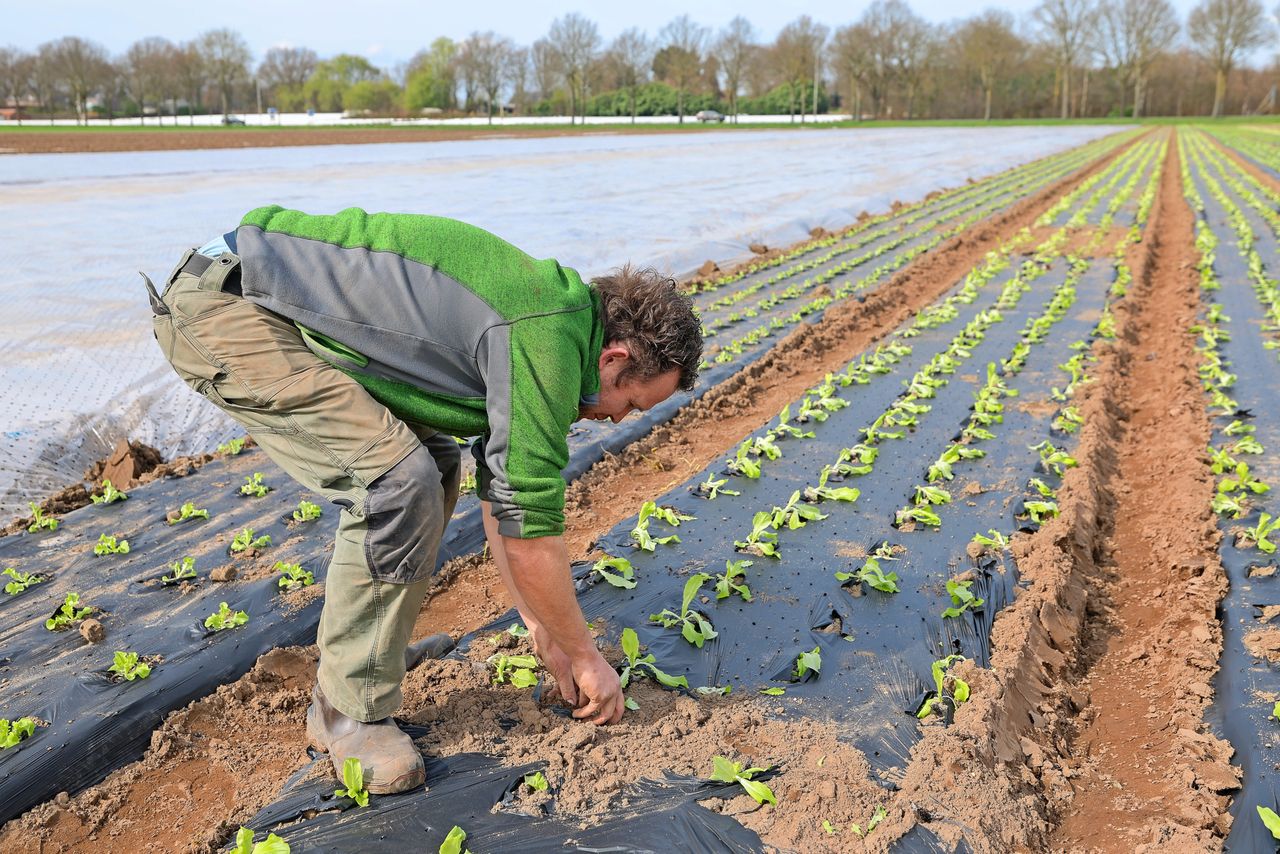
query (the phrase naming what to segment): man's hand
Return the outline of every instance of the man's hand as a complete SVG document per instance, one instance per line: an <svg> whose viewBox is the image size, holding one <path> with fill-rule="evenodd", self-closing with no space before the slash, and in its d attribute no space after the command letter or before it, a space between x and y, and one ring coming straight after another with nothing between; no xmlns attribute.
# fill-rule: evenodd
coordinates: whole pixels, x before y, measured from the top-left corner
<svg viewBox="0 0 1280 854"><path fill-rule="evenodd" d="M573 679L577 687L580 707L572 713L574 718L589 720L597 725L616 723L623 717L625 700L618 674L596 649L582 656L572 662Z"/></svg>
<svg viewBox="0 0 1280 854"><path fill-rule="evenodd" d="M576 708L578 704L578 694L574 679L570 658L550 637L549 633L538 624L530 628L530 636L535 656L555 680L558 692L565 701ZM526 627L530 621L526 618Z"/></svg>

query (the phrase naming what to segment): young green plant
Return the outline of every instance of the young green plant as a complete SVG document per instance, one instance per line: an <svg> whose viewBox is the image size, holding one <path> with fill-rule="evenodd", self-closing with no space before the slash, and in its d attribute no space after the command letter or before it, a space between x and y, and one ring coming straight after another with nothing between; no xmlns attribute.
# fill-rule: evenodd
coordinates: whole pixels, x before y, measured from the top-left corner
<svg viewBox="0 0 1280 854"><path fill-rule="evenodd" d="M131 682L137 679L146 679L150 674L152 669L149 663L140 659L138 653L133 652L115 651L113 663L107 672L114 675L117 679Z"/></svg>
<svg viewBox="0 0 1280 854"><path fill-rule="evenodd" d="M35 730L36 722L34 718L28 717L23 717L13 721L6 719L0 718L0 749L6 749L16 746L24 739L32 736Z"/></svg>
<svg viewBox="0 0 1280 854"><path fill-rule="evenodd" d="M129 541L124 539L117 540L116 536L105 534L100 535L98 543L94 547L93 551L96 556L102 556L116 554L128 554L130 551Z"/></svg>
<svg viewBox="0 0 1280 854"><path fill-rule="evenodd" d="M626 688L635 676L648 676L668 688L689 688L686 676L673 677L657 667L655 656L651 653L641 657L639 653L639 642L637 633L632 628L624 628L621 634L621 647L626 659L620 673L621 687Z"/></svg>
<svg viewBox="0 0 1280 854"><path fill-rule="evenodd" d="M744 769L742 763L729 761L725 756L713 756L713 771L711 777L713 781L740 785L760 806L766 803L777 805L777 799L769 787L763 783L753 779L757 774L765 772L769 768L754 767Z"/></svg>
<svg viewBox="0 0 1280 854"><path fill-rule="evenodd" d="M367 807L369 803L369 793L365 787L363 777L363 770L359 759L355 757L348 757L344 760L342 778L343 786L335 789L334 796L340 798L348 798L354 801L358 807Z"/></svg>
<svg viewBox="0 0 1280 854"><path fill-rule="evenodd" d="M690 604L703 584L712 578L708 573L698 573L687 579L683 592L681 609L678 614L668 608L657 614L650 615L650 622L660 623L665 629L680 625L682 637L701 650L705 641L718 637L708 619L698 611L690 609Z"/></svg>
<svg viewBox="0 0 1280 854"><path fill-rule="evenodd" d="M193 502L188 501L182 504L178 511L170 511L167 515L168 524L171 525L197 518L209 519L209 513L207 509L197 508Z"/></svg>
<svg viewBox="0 0 1280 854"><path fill-rule="evenodd" d="M115 487L109 479L102 480L102 493L99 495L91 495L91 499L94 504L109 504L127 499L128 495Z"/></svg>
<svg viewBox="0 0 1280 854"><path fill-rule="evenodd" d="M14 567L6 567L1 574L13 580L6 583L3 591L10 596L19 595L31 587L43 582L43 577L34 574L19 571Z"/></svg>
<svg viewBox="0 0 1280 854"><path fill-rule="evenodd" d="M161 584L167 586L183 581L196 578L195 561L192 556L184 556L181 560L170 565L170 572L160 578Z"/></svg>
<svg viewBox="0 0 1280 854"><path fill-rule="evenodd" d="M82 608L78 607L80 601L78 593L68 592L63 603L51 618L47 619L45 623L46 629L50 631L61 631L67 629L74 623L84 619L94 612L95 608L90 605Z"/></svg>
<svg viewBox="0 0 1280 854"><path fill-rule="evenodd" d="M300 502L297 509L293 511L292 516L293 520L297 522L307 522L319 519L322 515L322 510L319 505L303 499Z"/></svg>
<svg viewBox="0 0 1280 854"><path fill-rule="evenodd" d="M249 616L246 611L232 611L226 602L221 602L218 610L204 619L204 626L214 632L237 628L246 624L249 620Z"/></svg>
<svg viewBox="0 0 1280 854"><path fill-rule="evenodd" d="M247 551L260 549L270 545L272 541L270 535L263 535L255 538L254 529L246 527L234 537L230 549L234 553L239 553Z"/></svg>
<svg viewBox="0 0 1280 854"><path fill-rule="evenodd" d="M314 581L313 573L304 569L300 564L277 561L272 570L283 573L277 582L278 587L288 591L312 585Z"/></svg>

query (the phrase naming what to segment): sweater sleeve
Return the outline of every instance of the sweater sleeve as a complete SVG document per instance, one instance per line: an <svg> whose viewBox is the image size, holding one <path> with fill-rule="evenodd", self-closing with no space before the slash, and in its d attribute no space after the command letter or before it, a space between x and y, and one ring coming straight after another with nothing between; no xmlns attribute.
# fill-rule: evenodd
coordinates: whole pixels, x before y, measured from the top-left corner
<svg viewBox="0 0 1280 854"><path fill-rule="evenodd" d="M565 482L562 473L568 462L567 434L579 411L583 350L572 331L571 312L521 318L513 323L492 327L483 338L478 355L486 383L486 404L490 429L478 454L478 481L481 496L488 500L502 536L531 538L563 534Z"/></svg>

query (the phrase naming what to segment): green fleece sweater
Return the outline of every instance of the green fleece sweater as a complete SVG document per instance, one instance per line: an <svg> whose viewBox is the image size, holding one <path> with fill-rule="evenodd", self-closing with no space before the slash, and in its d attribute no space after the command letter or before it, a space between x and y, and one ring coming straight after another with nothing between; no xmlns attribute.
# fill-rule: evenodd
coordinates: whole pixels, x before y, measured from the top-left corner
<svg viewBox="0 0 1280 854"><path fill-rule="evenodd" d="M244 297L298 323L311 349L355 378L398 417L458 436L480 436L475 446L480 496L491 502L502 535L529 538L563 533L564 482L561 472L568 462L567 434L581 404L594 402L599 390L598 362L604 340L598 297L577 273L551 260L538 260L480 228L447 218L407 214L367 213L354 207L332 215L310 215L273 206L249 211L233 235L234 250L241 259Z"/></svg>

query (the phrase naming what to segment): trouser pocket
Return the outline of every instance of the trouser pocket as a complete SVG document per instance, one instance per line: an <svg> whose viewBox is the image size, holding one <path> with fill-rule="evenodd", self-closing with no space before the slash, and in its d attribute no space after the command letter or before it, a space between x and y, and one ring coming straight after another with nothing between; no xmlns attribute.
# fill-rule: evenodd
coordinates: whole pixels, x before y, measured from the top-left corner
<svg viewBox="0 0 1280 854"><path fill-rule="evenodd" d="M399 584L413 583L433 573L444 524L444 491L441 484L441 473L427 447L419 445L415 450L368 486L364 509L367 531L364 543L365 555L371 576L383 581Z"/></svg>

